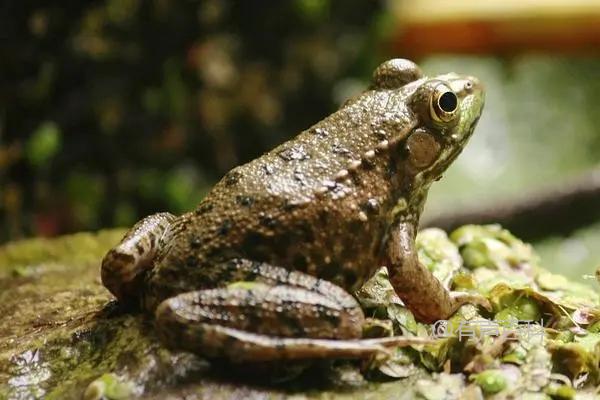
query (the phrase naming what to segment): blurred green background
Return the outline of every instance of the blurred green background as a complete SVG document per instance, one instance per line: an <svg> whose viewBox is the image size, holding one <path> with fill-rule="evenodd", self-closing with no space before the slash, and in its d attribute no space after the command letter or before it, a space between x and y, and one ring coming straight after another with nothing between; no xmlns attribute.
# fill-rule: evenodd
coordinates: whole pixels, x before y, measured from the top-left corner
<svg viewBox="0 0 600 400"><path fill-rule="evenodd" d="M252 159L331 113L348 97L367 87L372 70L389 57L411 57L429 74L455 71L476 75L487 85L487 107L470 145L440 183L433 186L426 212L430 216L518 196L540 187L561 185L596 165L600 154L600 58L592 51L565 52L558 46L530 52L522 42L514 48L483 40L465 51L464 42L436 34L435 22L424 22L406 12L407 2L363 1L294 0L285 2L216 0L173 2L165 0L106 0L50 5L46 2L12 3L4 7L0 43L0 242L26 237L130 225L143 216L163 209L178 213L193 208L215 181L236 165ZM593 222L567 238L548 238L537 244L546 266L582 280L600 264L600 227ZM455 27L469 26L464 15L454 16ZM480 19L478 26L493 26L494 18ZM439 42L439 48L426 47L427 39ZM503 25L513 20L500 17Z"/></svg>

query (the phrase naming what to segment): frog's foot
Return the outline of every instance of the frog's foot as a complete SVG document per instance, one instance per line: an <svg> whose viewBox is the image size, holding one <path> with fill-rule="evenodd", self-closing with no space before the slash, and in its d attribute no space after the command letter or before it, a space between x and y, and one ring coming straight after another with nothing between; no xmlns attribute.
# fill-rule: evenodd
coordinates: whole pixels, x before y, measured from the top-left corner
<svg viewBox="0 0 600 400"><path fill-rule="evenodd" d="M253 362L287 360L329 359L342 358L346 359L361 358L367 358L381 354L385 358L389 357L390 353L385 347L374 344L363 343L359 340L343 340L275 337L267 336L219 325L213 325L206 323L200 323L189 327L184 333L179 335L179 342L176 346L209 358L225 358L232 362Z"/></svg>
<svg viewBox="0 0 600 400"><path fill-rule="evenodd" d="M175 217L169 213L159 213L147 217L138 222L126 233L121 242L107 253L102 261L101 274L102 282L119 301L127 302L137 298L139 283L143 272L150 268L159 246L159 241Z"/></svg>
<svg viewBox="0 0 600 400"><path fill-rule="evenodd" d="M256 282L246 282L226 288L188 292L166 300L157 308L156 315L157 325L160 335L171 347L184 349L209 358L226 358L234 362L249 361L268 361L292 359L347 358L366 358L379 354L387 354L386 346L374 340L360 340L364 318L360 307L347 308L316 292L287 285L273 286Z"/></svg>
<svg viewBox="0 0 600 400"><path fill-rule="evenodd" d="M452 309L451 314L457 311L462 305L467 304L472 304L480 306L491 312L492 308L491 304L487 298L479 294L473 294L465 292L453 291L449 292L452 303Z"/></svg>

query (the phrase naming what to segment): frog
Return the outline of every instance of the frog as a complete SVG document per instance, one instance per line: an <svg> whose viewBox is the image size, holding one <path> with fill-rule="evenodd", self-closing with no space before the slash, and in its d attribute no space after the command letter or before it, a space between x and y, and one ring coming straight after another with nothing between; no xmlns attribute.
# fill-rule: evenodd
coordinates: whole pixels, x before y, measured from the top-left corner
<svg viewBox="0 0 600 400"><path fill-rule="evenodd" d="M178 216L165 212L151 215L136 223L102 260L101 281L120 303L135 306L153 316L158 336L168 347L204 356L237 362L351 358L366 358L389 352L390 347L415 343L408 338L398 337L371 339L361 337L365 316L354 294L380 267L386 266L393 289L418 320L429 323L451 317L464 303L490 309L488 299L477 293L449 291L418 259L415 240L428 190L460 154L474 130L483 109L485 95L481 82L473 76L450 73L427 77L417 64L409 60L397 58L385 61L375 69L369 86L321 121L263 155L226 173L193 210Z"/></svg>

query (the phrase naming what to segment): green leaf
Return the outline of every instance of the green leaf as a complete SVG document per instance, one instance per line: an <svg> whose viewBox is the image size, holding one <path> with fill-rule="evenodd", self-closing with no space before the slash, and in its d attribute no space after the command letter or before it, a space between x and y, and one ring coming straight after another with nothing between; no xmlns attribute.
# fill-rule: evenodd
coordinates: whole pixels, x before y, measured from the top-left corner
<svg viewBox="0 0 600 400"><path fill-rule="evenodd" d="M121 381L118 376L112 373L106 373L101 376L89 384L83 396L84 400L98 400L102 399L113 400L124 400L132 398L134 395L134 388L133 383Z"/></svg>
<svg viewBox="0 0 600 400"><path fill-rule="evenodd" d="M487 394L494 394L499 392L503 390L507 387L507 381L504 375L501 370L486 370L476 375L472 375L471 378L476 384L480 386L483 391Z"/></svg>
<svg viewBox="0 0 600 400"><path fill-rule="evenodd" d="M301 16L310 21L317 22L327 16L330 4L329 0L296 0L295 3L296 8Z"/></svg>
<svg viewBox="0 0 600 400"><path fill-rule="evenodd" d="M425 265L434 275L439 280L448 288L453 277L463 264L460 254L456 245L451 241L443 230L435 228L429 228L419 232L416 239L416 243L419 261Z"/></svg>
<svg viewBox="0 0 600 400"><path fill-rule="evenodd" d="M416 374L419 370L415 364L413 358L409 356L409 349L398 348L385 362L378 367L378 371L387 377L396 378L405 378Z"/></svg>
<svg viewBox="0 0 600 400"><path fill-rule="evenodd" d="M523 271L530 270L538 265L539 258L530 245L523 242L498 225L487 225L481 226L471 225L467 225L457 229L451 233L450 238L459 248L464 260L465 267L472 269L484 267L495 269L506 270L516 269Z"/></svg>
<svg viewBox="0 0 600 400"><path fill-rule="evenodd" d="M31 164L37 168L42 168L54 157L61 147L61 132L59 126L55 123L51 121L45 121L33 132L26 145L26 157Z"/></svg>
<svg viewBox="0 0 600 400"><path fill-rule="evenodd" d="M600 377L600 348L596 337L586 340L582 343L565 343L557 341L550 341L548 348L551 354L554 365L558 372L566 375L573 379L584 377L584 381L590 381L597 384ZM593 351L589 351L593 345Z"/></svg>

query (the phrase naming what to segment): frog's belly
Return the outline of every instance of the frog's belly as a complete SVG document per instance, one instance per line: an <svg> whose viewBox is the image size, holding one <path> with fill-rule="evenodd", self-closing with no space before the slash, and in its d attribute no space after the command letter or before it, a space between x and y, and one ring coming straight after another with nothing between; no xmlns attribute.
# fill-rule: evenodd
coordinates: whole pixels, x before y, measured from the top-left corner
<svg viewBox="0 0 600 400"><path fill-rule="evenodd" d="M378 267L379 261L378 257L382 234L375 224L371 225L363 223L342 223L337 226L330 226L325 229L312 224L309 228L306 224L291 227L285 232L273 237L250 237L246 244L242 246L244 256L253 260L265 262L291 270L303 272L332 282L350 291L358 289L372 274Z"/></svg>

